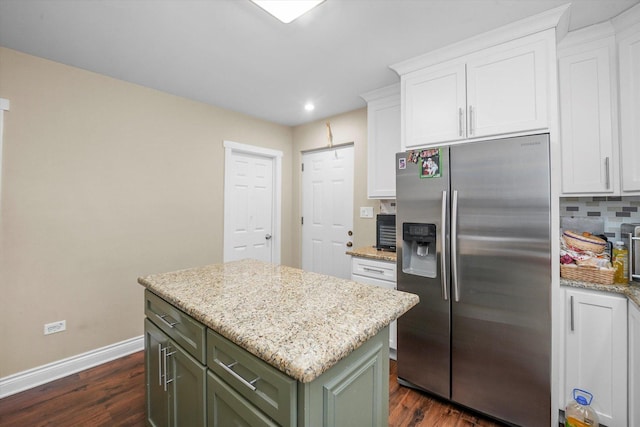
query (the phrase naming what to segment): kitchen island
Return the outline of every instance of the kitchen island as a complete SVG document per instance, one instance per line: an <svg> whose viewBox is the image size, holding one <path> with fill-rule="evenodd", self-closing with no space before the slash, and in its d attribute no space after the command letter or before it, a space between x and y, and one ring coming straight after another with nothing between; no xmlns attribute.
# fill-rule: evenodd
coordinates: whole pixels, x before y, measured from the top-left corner
<svg viewBox="0 0 640 427"><path fill-rule="evenodd" d="M145 287L145 320L147 387L147 410L150 424L217 425L281 425L285 426L346 425L388 425L388 324L418 303L418 296L253 260L244 260L142 277L137 281Z"/></svg>

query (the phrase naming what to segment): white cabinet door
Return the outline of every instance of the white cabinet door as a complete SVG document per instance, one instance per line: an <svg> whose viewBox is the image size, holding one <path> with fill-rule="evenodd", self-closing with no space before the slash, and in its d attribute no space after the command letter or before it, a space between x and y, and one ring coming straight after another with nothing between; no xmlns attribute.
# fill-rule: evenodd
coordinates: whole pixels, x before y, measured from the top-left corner
<svg viewBox="0 0 640 427"><path fill-rule="evenodd" d="M468 137L478 137L540 129L548 127L547 108L547 66L547 40L542 39L524 44L519 40L495 47L474 55L467 63L467 93Z"/></svg>
<svg viewBox="0 0 640 427"><path fill-rule="evenodd" d="M598 413L600 423L612 427L627 427L627 298L619 295L586 290L566 289L567 318L565 338L565 404L571 400L571 393L574 388L585 389L594 395L592 406Z"/></svg>
<svg viewBox="0 0 640 427"><path fill-rule="evenodd" d="M618 175L618 159L615 155L612 122L612 103L610 55L614 40L610 37L610 46L606 45L589 50L559 58L562 171L562 192L566 195L596 193L613 194L617 191Z"/></svg>
<svg viewBox="0 0 640 427"><path fill-rule="evenodd" d="M400 140L401 136L400 123L400 92L398 87L398 92L394 95L373 101L368 103L368 141L367 145L368 155L368 198L395 199L395 154L401 150Z"/></svg>
<svg viewBox="0 0 640 427"><path fill-rule="evenodd" d="M631 300L628 304L628 340L629 352L628 356L629 364L629 393L628 397L629 413L629 426L640 426L640 310Z"/></svg>
<svg viewBox="0 0 640 427"><path fill-rule="evenodd" d="M442 68L419 70L408 74L402 78L402 89L403 107L402 111L404 148L421 147L439 143L464 139L465 135L464 123L465 119L466 94L465 89L465 63L458 63Z"/></svg>
<svg viewBox="0 0 640 427"><path fill-rule="evenodd" d="M637 26L635 31L619 40L620 106L620 121L622 184L622 194L636 193L640 195L640 60L640 26Z"/></svg>

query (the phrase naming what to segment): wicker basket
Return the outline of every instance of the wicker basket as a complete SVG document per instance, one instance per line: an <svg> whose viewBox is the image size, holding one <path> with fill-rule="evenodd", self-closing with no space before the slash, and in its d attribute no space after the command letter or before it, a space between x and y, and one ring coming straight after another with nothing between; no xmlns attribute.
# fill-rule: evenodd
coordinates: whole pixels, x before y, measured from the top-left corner
<svg viewBox="0 0 640 427"><path fill-rule="evenodd" d="M574 248L584 251L590 251L597 254L601 253L606 249L607 245L606 241L595 236L584 236L575 232L567 230L563 232L563 236L567 245Z"/></svg>
<svg viewBox="0 0 640 427"><path fill-rule="evenodd" d="M615 269L602 269L590 267L578 266L574 264L561 264L560 267L561 273L561 277L567 279L602 284L608 285L613 284Z"/></svg>

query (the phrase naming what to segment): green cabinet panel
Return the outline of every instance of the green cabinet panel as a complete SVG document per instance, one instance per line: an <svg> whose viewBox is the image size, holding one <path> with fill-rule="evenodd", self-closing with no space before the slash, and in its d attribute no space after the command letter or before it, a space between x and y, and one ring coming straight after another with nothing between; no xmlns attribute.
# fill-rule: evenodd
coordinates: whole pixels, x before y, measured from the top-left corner
<svg viewBox="0 0 640 427"><path fill-rule="evenodd" d="M163 386L163 356L160 351L167 346L169 339L165 334L148 320L145 319L145 369L147 420L148 424L154 427L163 427L169 425L169 417L168 396Z"/></svg>
<svg viewBox="0 0 640 427"><path fill-rule="evenodd" d="M208 387L208 397L207 401L208 419L208 427L225 427L229 426L242 427L276 427L278 425L218 377L210 371L207 375Z"/></svg>
<svg viewBox="0 0 640 427"><path fill-rule="evenodd" d="M145 367L147 418L148 424L155 427L185 426L194 427L206 425L206 368L173 341L157 326L145 318Z"/></svg>
<svg viewBox="0 0 640 427"><path fill-rule="evenodd" d="M202 324L156 295L145 289L145 315L172 339L179 345L194 357L202 364L206 364L206 327Z"/></svg>
<svg viewBox="0 0 640 427"><path fill-rule="evenodd" d="M298 426L324 426L328 427L359 426L386 427L388 423L389 409L389 328L387 327L311 383L298 384Z"/></svg>

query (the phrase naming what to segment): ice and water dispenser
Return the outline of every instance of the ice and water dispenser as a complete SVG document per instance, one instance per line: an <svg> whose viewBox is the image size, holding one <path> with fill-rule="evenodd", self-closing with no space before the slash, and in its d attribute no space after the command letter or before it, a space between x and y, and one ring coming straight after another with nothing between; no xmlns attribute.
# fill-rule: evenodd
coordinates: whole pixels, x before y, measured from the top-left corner
<svg viewBox="0 0 640 427"><path fill-rule="evenodd" d="M426 277L435 278L437 273L436 228L435 224L421 223L402 223L403 248L402 261L402 269L404 273Z"/></svg>

